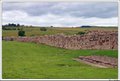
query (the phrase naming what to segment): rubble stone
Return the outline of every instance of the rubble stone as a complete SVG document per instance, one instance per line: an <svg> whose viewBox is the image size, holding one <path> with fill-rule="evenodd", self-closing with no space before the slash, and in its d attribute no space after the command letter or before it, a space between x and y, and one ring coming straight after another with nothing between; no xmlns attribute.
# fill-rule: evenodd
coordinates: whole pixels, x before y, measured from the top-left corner
<svg viewBox="0 0 120 81"><path fill-rule="evenodd" d="M57 35L59 34L55 35L49 35L34 37L20 37L16 38L10 37L4 37L3 40L8 40L9 42L12 38L13 39L17 41L26 42L33 42L38 44L40 43L48 45L62 48L69 49L75 49L73 50L82 49L118 49L118 32L116 31L101 31L95 30L97 31L90 31L86 33L88 34L80 35L74 35L68 36L63 34L61 35L62 34Z"/></svg>

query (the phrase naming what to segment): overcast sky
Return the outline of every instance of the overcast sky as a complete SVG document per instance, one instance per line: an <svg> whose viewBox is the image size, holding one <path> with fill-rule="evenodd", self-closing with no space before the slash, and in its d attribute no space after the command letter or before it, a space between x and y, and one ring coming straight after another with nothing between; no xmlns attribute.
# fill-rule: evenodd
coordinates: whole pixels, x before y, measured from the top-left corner
<svg viewBox="0 0 120 81"><path fill-rule="evenodd" d="M87 3L79 2L48 2L50 3L45 2L41 3L42 2L37 3L33 2L34 3L3 3L3 24L12 23L18 23L27 25L44 26L73 26L90 25L107 26L117 26L118 20L118 6L116 1L116 3L110 2L91 2Z"/></svg>

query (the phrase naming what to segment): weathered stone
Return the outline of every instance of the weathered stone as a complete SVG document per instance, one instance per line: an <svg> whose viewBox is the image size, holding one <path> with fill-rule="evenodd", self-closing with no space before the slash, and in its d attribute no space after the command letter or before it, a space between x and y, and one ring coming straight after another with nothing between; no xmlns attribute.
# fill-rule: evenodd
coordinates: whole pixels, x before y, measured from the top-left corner
<svg viewBox="0 0 120 81"><path fill-rule="evenodd" d="M8 41L12 39L13 40L24 42L28 42L41 43L52 46L64 48L69 49L118 49L118 32L116 31L88 31L90 32L86 32L88 33L84 35L77 35L67 36L62 34L52 35L48 35L36 37L17 37L19 38L7 37L3 38L3 40L8 40Z"/></svg>

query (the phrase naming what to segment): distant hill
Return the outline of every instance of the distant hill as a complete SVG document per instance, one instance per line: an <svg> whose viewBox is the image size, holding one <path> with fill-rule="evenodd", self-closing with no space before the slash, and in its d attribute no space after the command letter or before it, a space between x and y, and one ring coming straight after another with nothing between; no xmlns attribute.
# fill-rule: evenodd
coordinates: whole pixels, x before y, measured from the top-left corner
<svg viewBox="0 0 120 81"><path fill-rule="evenodd" d="M88 25L84 25L80 27L83 28L88 28L93 27Z"/></svg>

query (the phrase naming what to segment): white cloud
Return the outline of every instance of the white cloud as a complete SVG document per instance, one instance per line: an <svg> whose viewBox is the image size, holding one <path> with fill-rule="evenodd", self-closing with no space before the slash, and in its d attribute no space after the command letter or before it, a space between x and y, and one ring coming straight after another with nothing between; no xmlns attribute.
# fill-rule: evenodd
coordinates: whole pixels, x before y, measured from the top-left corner
<svg viewBox="0 0 120 81"><path fill-rule="evenodd" d="M3 14L3 24L12 23L18 23L28 25L44 26L52 26L50 25L55 26L71 26L75 27L76 26L87 25L91 25L106 26L117 26L117 17L107 18L100 18L92 17L88 18L80 17L71 16L67 15L69 16L64 16L52 14L49 13L44 15L38 16L31 16L26 13L26 12L15 10L11 10L13 11L5 11Z"/></svg>
<svg viewBox="0 0 120 81"><path fill-rule="evenodd" d="M106 2L90 2L92 3L88 2L90 3L72 2L74 3L68 2L55 2L49 3L51 2L47 3L49 2L42 2L40 3L3 3L3 11L8 11L17 10L26 12L27 14L33 16L37 16L44 15L49 13L57 15L65 15L63 16L68 15L78 17L84 17L88 18L89 17L93 17L104 18L117 17L118 11L117 13L117 9L118 5L116 1L116 3Z"/></svg>
<svg viewBox="0 0 120 81"><path fill-rule="evenodd" d="M88 25L111 26L117 26L118 21L117 10L117 3L105 2L97 3L99 2L83 3L76 3L78 2L71 3L67 2L63 2L57 3L59 2L48 3L44 3L44 2L42 3L3 3L3 24L14 23L18 23L26 25L46 26L75 26Z"/></svg>

